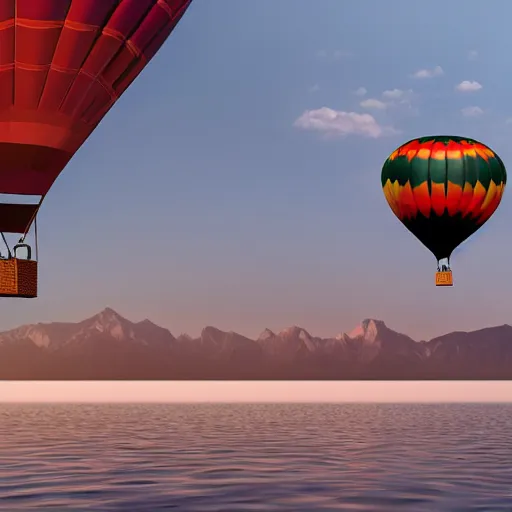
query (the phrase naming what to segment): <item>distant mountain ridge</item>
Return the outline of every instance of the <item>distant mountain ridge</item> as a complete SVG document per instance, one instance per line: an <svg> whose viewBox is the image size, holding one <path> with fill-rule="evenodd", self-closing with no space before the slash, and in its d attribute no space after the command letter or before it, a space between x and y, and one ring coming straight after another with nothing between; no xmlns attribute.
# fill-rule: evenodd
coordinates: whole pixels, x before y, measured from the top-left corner
<svg viewBox="0 0 512 512"><path fill-rule="evenodd" d="M366 319L352 331L329 338L315 337L301 327L293 326L276 333L266 328L255 341L234 332L225 332L211 326L205 327L197 339L184 334L174 337L170 331L147 320L132 323L109 307L96 315L77 323L43 323L28 325L0 333L0 379L5 380L421 380L434 379L445 380L468 379L505 380L512 379L512 326L506 325L469 332L454 332L426 341L418 342L389 328L380 320Z"/></svg>

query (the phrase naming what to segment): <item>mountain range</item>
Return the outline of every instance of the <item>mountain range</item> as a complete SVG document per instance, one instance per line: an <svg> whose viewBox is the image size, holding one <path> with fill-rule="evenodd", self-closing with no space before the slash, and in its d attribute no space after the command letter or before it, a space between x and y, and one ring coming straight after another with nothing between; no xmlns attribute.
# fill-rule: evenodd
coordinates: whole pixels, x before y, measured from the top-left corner
<svg viewBox="0 0 512 512"><path fill-rule="evenodd" d="M353 331L328 338L314 337L303 328L294 326L275 333L266 328L255 341L234 332L225 332L210 326L204 328L197 339L187 335L173 336L170 331L147 320L134 323L108 308L92 317L77 323L42 323L23 326L0 334L0 380L437 380L512 380L512 326L505 325L468 332L453 332L429 341L416 341L387 327L383 321L366 319Z"/></svg>

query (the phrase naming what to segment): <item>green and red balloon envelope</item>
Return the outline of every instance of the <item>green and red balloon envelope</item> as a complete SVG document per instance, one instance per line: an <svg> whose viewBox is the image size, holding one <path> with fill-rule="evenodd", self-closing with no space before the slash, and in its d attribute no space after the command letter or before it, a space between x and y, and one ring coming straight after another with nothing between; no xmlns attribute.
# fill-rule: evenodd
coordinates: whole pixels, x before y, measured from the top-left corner
<svg viewBox="0 0 512 512"><path fill-rule="evenodd" d="M433 136L414 139L401 146L390 155L384 164L381 176L383 191L389 205L398 218L434 255L438 261L445 258L449 259L454 249L481 227L492 215L500 204L507 180L505 166L497 154L484 144L472 139L453 136Z"/></svg>
<svg viewBox="0 0 512 512"><path fill-rule="evenodd" d="M42 196L38 204L0 204L0 232L27 233L41 202L62 170L109 110L157 52L188 8L192 0L0 0L0 193Z"/></svg>

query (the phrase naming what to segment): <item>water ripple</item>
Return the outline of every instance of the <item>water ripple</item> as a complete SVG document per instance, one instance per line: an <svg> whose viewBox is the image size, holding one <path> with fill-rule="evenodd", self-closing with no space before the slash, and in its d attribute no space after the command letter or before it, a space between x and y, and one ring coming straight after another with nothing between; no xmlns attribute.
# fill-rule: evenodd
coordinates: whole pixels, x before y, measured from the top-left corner
<svg viewBox="0 0 512 512"><path fill-rule="evenodd" d="M143 405L10 405L0 405L0 510L76 510L148 512L171 511L213 512L236 511L416 511L512 511L512 443L508 428L512 421L512 405L388 405L235 404Z"/></svg>

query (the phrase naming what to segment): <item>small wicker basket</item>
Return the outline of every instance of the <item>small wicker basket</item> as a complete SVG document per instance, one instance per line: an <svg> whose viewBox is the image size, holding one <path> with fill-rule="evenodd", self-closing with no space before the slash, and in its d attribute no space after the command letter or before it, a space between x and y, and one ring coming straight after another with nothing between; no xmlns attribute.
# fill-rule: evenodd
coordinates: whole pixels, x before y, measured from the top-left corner
<svg viewBox="0 0 512 512"><path fill-rule="evenodd" d="M38 279L37 270L37 261L34 260L20 259L13 257L7 259L0 259L0 297L12 297L33 298L37 297L37 283Z"/></svg>
<svg viewBox="0 0 512 512"><path fill-rule="evenodd" d="M436 272L436 286L453 286L453 280L452 271L451 270L447 271Z"/></svg>

